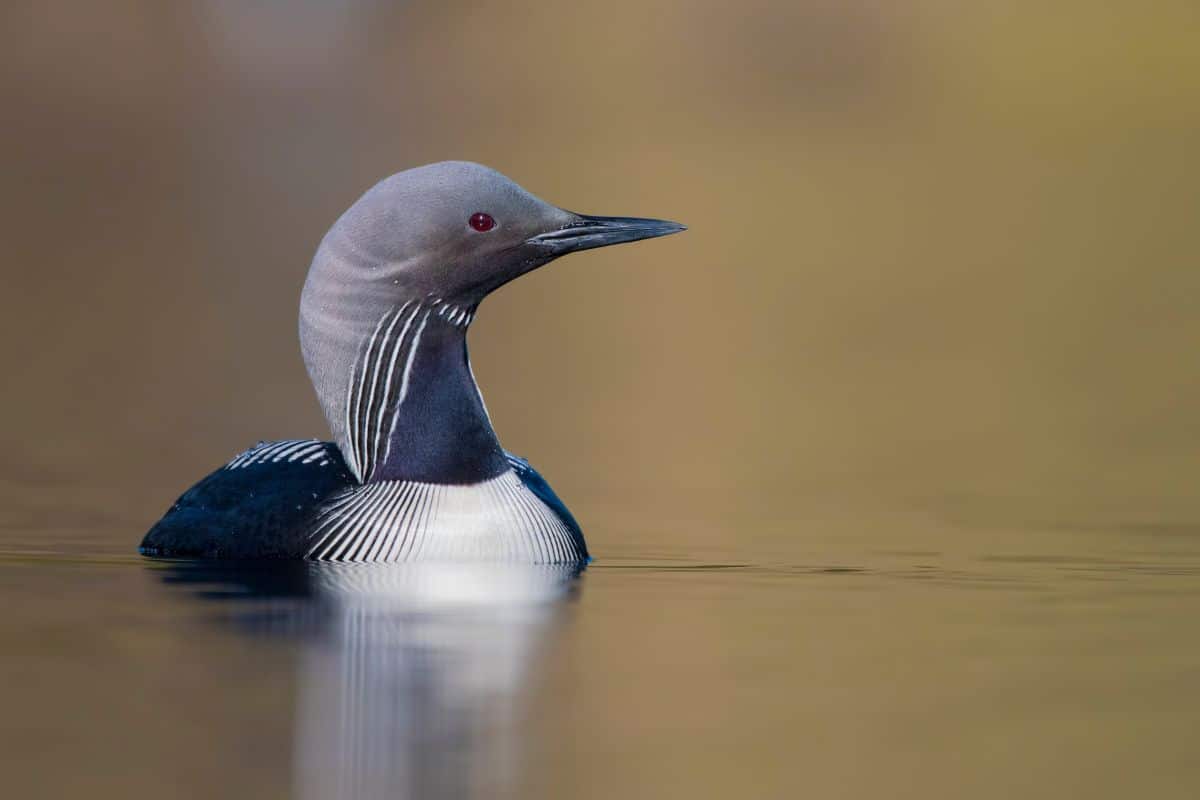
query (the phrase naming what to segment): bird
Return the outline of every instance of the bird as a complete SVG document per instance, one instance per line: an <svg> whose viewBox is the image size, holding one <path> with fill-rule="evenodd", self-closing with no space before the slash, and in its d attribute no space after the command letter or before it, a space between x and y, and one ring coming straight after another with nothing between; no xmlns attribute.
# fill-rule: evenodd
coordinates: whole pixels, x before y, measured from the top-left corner
<svg viewBox="0 0 1200 800"><path fill-rule="evenodd" d="M686 226L662 219L581 215L546 203L494 169L470 161L444 161L398 172L372 186L333 224L318 246L300 295L299 335L302 357L333 438L259 441L187 490L146 534L138 550L148 557L232 559L300 559L341 562L493 562L547 564L585 563L591 559L579 524L537 469L501 447L470 365L466 336L480 304L494 290L569 253L678 233Z"/></svg>

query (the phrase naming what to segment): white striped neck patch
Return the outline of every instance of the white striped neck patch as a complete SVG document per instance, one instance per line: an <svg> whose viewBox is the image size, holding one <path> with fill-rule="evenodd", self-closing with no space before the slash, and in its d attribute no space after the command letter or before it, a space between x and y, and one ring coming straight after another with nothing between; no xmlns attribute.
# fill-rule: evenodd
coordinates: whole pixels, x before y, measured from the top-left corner
<svg viewBox="0 0 1200 800"><path fill-rule="evenodd" d="M418 357L441 356L447 337L429 329L444 326L458 332L450 339L465 348L462 337L473 318L475 308L457 305L432 294L420 301L410 300L385 312L361 343L346 381L343 417L344 441L340 442L347 465L360 482L369 483L392 456L394 435L401 415L415 387L421 383L415 372L421 362ZM450 360L459 357L454 353L444 353Z"/></svg>

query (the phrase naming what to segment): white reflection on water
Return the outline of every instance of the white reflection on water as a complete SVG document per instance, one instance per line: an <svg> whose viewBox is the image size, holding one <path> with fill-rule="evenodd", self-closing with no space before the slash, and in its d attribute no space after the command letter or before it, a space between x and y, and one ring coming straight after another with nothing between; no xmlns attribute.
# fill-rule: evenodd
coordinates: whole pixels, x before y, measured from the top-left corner
<svg viewBox="0 0 1200 800"><path fill-rule="evenodd" d="M315 590L334 607L325 635L310 641L301 658L298 702L295 771L299 796L309 798L443 797L498 797L512 792L519 752L520 699L541 644L576 571L565 569L485 565L315 565Z"/></svg>
<svg viewBox="0 0 1200 800"><path fill-rule="evenodd" d="M577 583L578 568L474 564L416 564L386 565L308 564L284 573L260 569L229 572L209 564L196 571L183 565L172 567L170 581L236 587L235 598L268 597L268 615L235 614L240 628L261 631L300 633L294 743L294 796L305 798L378 798L515 797L520 761L525 702L534 693L539 657L550 645L565 603ZM206 596L232 597L209 591Z"/></svg>

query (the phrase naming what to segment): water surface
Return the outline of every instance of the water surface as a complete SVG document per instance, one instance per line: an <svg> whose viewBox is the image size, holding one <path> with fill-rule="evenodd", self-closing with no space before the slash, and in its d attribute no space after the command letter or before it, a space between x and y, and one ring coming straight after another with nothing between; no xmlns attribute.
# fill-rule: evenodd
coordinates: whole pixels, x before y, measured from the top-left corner
<svg viewBox="0 0 1200 800"><path fill-rule="evenodd" d="M318 566L241 570L215 564L147 561L129 553L140 532L83 500L48 517L36 507L48 497L67 497L70 487L8 486L0 552L2 684L7 709L0 726L10 788L20 796L333 797L729 797L839 797L1192 796L1200 778L1192 734L1200 718L1194 696L1200 669L1193 622L1200 611L1200 527L1176 520L1093 523L1019 514L1021 504L958 498L884 506L816 503L796 519L767 517L727 530L728 507L696 505L671 520L581 509L586 517L637 529L637 546L605 548L580 576L545 570L508 571ZM620 540L622 531L592 527L591 541ZM680 546L719 537L745 546Z"/></svg>
<svg viewBox="0 0 1200 800"><path fill-rule="evenodd" d="M609 0L605 3L277 2L9 2L0 12L0 101L3 107L0 460L0 793L6 797L316 798L340 791L495 798L1193 798L1199 796L1200 504L1199 236L1200 59L1194 2L901 2ZM500 591L484 604L405 575L368 581L390 599L379 604L342 582L289 571L266 580L140 560L133 548L183 489L257 440L328 435L295 340L298 295L313 251L330 224L373 182L406 166L465 157L497 168L548 201L582 212L672 218L690 226L682 236L574 255L505 287L481 306L469 338L473 366L503 445L534 463L580 520L597 561L558 593Z"/></svg>

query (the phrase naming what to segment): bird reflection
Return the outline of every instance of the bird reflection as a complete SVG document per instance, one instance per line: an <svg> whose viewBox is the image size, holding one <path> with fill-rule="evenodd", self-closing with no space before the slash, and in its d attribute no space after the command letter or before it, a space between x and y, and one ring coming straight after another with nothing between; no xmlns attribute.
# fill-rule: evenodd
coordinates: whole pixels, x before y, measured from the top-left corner
<svg viewBox="0 0 1200 800"><path fill-rule="evenodd" d="M163 571L164 582L187 586L206 599L233 602L227 619L245 632L295 635L302 643L298 666L293 772L296 798L500 798L516 796L524 700L532 695L539 656L551 645L569 599L578 591L580 567L491 564L364 564L304 563L273 566L202 562L172 562Z"/></svg>

